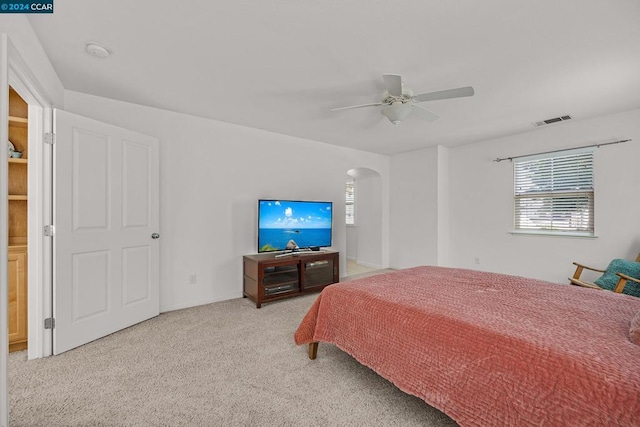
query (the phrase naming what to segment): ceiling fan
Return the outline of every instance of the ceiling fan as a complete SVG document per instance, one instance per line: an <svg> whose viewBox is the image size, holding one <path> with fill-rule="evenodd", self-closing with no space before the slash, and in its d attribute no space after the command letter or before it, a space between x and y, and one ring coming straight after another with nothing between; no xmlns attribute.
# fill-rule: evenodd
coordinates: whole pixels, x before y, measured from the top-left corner
<svg viewBox="0 0 640 427"><path fill-rule="evenodd" d="M388 118L390 122L397 126L411 113L427 121L431 122L437 119L437 115L425 109L421 104L422 102L462 97L466 97L474 95L474 89L470 86L433 92L414 95L410 89L403 86L401 76L396 74L383 74L383 78L387 89L383 94L380 102L330 109L334 111L375 106L383 106L381 110L381 114Z"/></svg>

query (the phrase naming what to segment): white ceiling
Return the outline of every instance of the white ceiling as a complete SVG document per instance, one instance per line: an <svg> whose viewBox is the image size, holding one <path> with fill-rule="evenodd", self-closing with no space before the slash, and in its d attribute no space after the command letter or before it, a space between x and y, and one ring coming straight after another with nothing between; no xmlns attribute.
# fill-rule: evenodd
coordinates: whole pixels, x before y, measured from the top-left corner
<svg viewBox="0 0 640 427"><path fill-rule="evenodd" d="M29 20L66 89L213 119L294 136L384 154L398 153L438 144L452 146L535 129L531 123L569 113L577 120L640 107L640 2L636 0L550 0L528 1L500 0L349 0L302 1L298 0L185 0L180 2L160 0L57 0L54 15L30 15ZM411 116L396 128L380 114L378 107L332 112L331 108L379 101L383 89L382 73L401 74L407 86L420 93L473 85L474 97L428 102L427 108L441 117L432 124ZM86 42L100 42L113 51L109 59L99 59L85 54Z"/></svg>

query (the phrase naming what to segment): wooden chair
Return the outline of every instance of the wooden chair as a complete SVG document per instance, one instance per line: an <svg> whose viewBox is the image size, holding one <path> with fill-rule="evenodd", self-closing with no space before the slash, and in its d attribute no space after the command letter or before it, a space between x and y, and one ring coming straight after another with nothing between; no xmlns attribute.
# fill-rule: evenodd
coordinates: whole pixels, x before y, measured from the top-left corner
<svg viewBox="0 0 640 427"><path fill-rule="evenodd" d="M603 290L604 289L595 284L581 280L580 277L584 269L590 270L596 272L605 273L608 271L591 267L576 262L572 262L577 268L572 278L569 278L570 284L595 289ZM612 292L622 293L626 285L627 281L631 281L639 285L640 285L640 278L635 278L619 272L614 273L619 277L618 282ZM636 262L640 262L640 252L634 261Z"/></svg>

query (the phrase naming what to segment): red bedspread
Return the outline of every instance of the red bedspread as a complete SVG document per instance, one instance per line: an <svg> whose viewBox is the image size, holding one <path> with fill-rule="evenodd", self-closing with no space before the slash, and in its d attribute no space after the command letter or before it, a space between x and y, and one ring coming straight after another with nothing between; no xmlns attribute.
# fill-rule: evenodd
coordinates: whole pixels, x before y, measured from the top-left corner
<svg viewBox="0 0 640 427"><path fill-rule="evenodd" d="M334 344L406 392L416 396L446 413L463 426L530 425L569 426L640 426L640 347L629 341L629 322L640 309L640 298L572 286L485 272L437 267L417 267L373 277L332 285L324 289L303 320L295 334L295 343L302 344L319 341Z"/></svg>

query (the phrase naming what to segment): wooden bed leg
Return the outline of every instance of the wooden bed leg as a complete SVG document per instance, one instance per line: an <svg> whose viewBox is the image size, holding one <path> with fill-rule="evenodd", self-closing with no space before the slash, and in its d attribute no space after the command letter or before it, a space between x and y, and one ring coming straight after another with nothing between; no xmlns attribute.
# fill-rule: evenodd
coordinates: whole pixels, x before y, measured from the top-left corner
<svg viewBox="0 0 640 427"><path fill-rule="evenodd" d="M318 342L313 342L309 344L309 346L308 351L309 359L314 360L316 359L317 355L318 346Z"/></svg>

